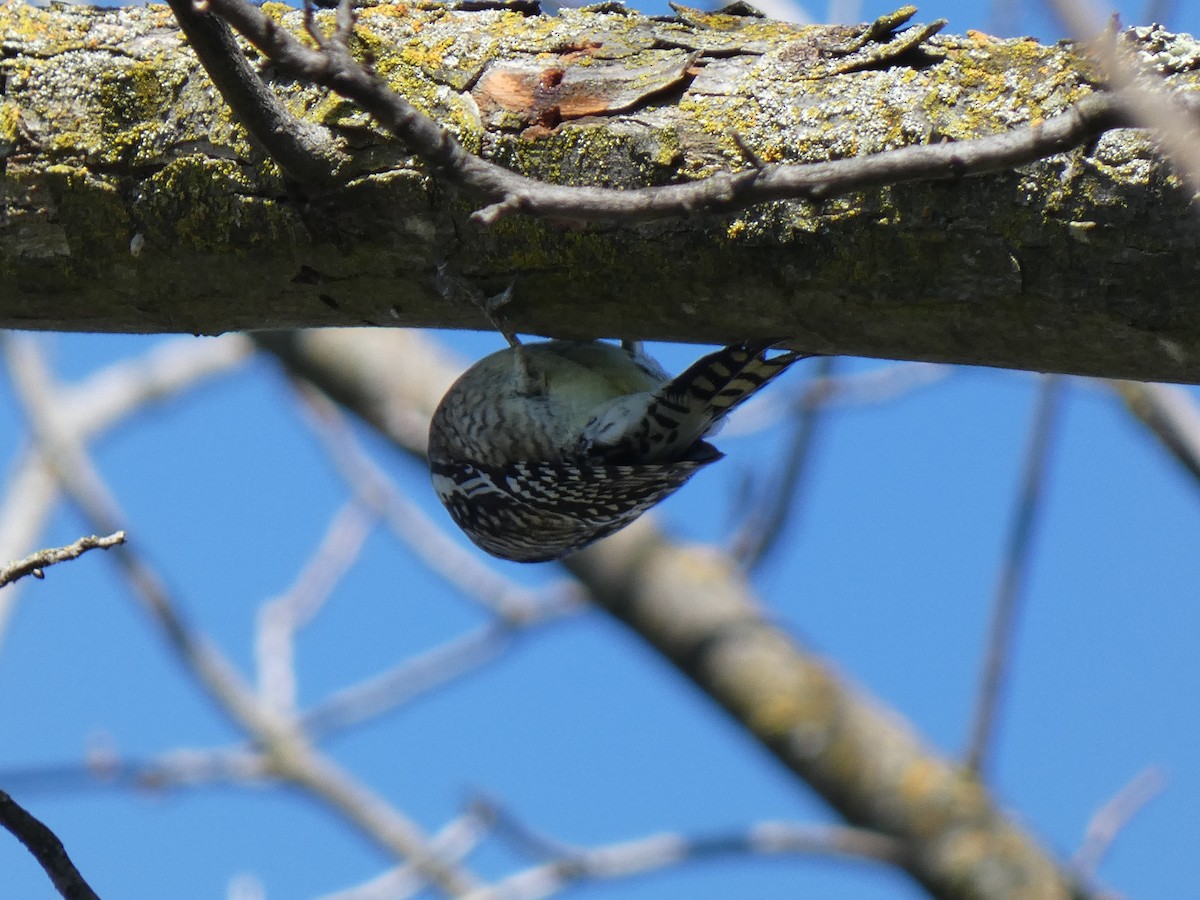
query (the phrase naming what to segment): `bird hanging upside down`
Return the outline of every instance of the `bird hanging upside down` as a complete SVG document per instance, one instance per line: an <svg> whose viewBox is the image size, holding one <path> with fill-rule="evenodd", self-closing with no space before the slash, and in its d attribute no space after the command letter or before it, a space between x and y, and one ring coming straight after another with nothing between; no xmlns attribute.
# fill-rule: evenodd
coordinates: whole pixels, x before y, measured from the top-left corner
<svg viewBox="0 0 1200 900"><path fill-rule="evenodd" d="M678 489L696 472L724 455L704 440L731 411L805 355L789 351L767 358L774 341L742 342L707 355L673 379L637 345L555 340L521 345L512 338L512 345L477 362L453 384L435 411L430 428L428 455L434 488L453 518L473 542L496 557L523 562L554 561L618 530Z"/></svg>

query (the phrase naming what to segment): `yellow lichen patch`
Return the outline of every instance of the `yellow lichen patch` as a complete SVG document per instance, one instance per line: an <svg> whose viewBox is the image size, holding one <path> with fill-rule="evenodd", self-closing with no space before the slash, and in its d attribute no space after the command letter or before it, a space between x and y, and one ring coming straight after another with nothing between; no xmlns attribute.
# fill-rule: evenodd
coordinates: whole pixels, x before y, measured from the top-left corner
<svg viewBox="0 0 1200 900"><path fill-rule="evenodd" d="M156 117L170 99L170 91L163 82L161 66L141 61L134 61L123 67L115 67L104 70L94 87L102 132L109 134Z"/></svg>
<svg viewBox="0 0 1200 900"><path fill-rule="evenodd" d="M408 19L412 14L408 5L400 2L395 4L383 4L359 10L359 22L381 17L399 19Z"/></svg>
<svg viewBox="0 0 1200 900"><path fill-rule="evenodd" d="M436 69L443 66L447 52L453 47L456 41L456 37L452 35L447 35L430 44L420 43L410 43L401 50L401 58L410 64L425 69Z"/></svg>
<svg viewBox="0 0 1200 900"><path fill-rule="evenodd" d="M356 127L360 128L371 123L370 117L359 107L351 101L330 92L308 111L308 115L315 121L327 127Z"/></svg>
<svg viewBox="0 0 1200 900"><path fill-rule="evenodd" d="M296 9L293 7L281 2L274 2L274 0L268 0L262 4L260 8L265 15L277 22L283 22L285 17L296 13Z"/></svg>
<svg viewBox="0 0 1200 900"><path fill-rule="evenodd" d="M135 209L149 241L189 247L196 251L248 250L260 243L269 243L297 229L286 206L271 198L247 193L254 187L236 162L193 155L176 159L150 177Z"/></svg>
<svg viewBox="0 0 1200 900"><path fill-rule="evenodd" d="M21 118L20 109L15 103L7 102L0 102L0 157L7 155L16 144L19 138Z"/></svg>
<svg viewBox="0 0 1200 900"><path fill-rule="evenodd" d="M0 32L6 39L17 41L39 49L42 53L56 53L78 46L87 29L86 21L80 20L68 20L65 24L63 17L52 14L50 10L33 6L22 2L0 3Z"/></svg>

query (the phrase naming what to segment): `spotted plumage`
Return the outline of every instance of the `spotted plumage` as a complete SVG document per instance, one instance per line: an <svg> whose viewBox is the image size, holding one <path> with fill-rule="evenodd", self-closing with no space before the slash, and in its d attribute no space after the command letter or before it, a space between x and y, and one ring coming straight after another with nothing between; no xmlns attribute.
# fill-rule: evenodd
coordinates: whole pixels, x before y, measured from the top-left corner
<svg viewBox="0 0 1200 900"><path fill-rule="evenodd" d="M430 428L429 461L435 490L457 524L479 547L500 558L528 562L558 559L616 531L681 487L694 473L723 455L704 440L732 410L802 356L788 351L767 358L772 342L741 342L705 356L675 379L637 348L594 342L551 341L515 345L477 362L450 388L434 415Z"/></svg>

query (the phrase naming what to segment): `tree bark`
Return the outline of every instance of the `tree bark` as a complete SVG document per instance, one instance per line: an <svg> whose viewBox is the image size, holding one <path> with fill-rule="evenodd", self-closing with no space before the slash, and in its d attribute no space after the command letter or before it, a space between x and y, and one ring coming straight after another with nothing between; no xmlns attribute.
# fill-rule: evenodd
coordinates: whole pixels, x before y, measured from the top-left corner
<svg viewBox="0 0 1200 900"><path fill-rule="evenodd" d="M438 294L435 270L446 261L491 293L518 279L506 317L520 331L578 338L598 336L716 342L771 335L819 351L1163 380L1200 381L1197 232L1185 191L1140 130L1112 129L1088 145L1012 172L868 190L821 203L773 202L735 213L631 226L539 221L517 216L485 229L468 220L474 200L424 168L345 100L263 71L293 112L330 132L350 161L334 186L290 183L233 121L165 9L34 8L9 0L0 6L0 167L0 326L68 330L212 333L236 329L332 325L488 327L477 307ZM356 40L379 74L481 155L549 181L627 187L673 183L752 164L846 158L901 146L987 135L1052 116L1092 90L1098 75L1068 47L968 34L906 41L907 32L787 25L746 14L682 12L670 21L599 9L546 17L506 10L462 11L424 4L361 9ZM1173 86L1195 85L1198 54L1191 39L1147 31L1130 38ZM269 6L288 29L303 30L299 12Z"/></svg>

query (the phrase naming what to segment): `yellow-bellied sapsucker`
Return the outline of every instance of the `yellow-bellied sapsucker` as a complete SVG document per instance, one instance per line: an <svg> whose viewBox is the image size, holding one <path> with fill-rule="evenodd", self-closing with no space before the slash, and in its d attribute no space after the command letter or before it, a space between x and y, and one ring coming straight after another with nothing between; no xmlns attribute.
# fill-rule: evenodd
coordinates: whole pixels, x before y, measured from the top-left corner
<svg viewBox="0 0 1200 900"><path fill-rule="evenodd" d="M695 472L724 455L703 440L727 414L802 356L790 351L767 358L772 341L737 343L704 357L674 379L636 346L556 340L510 346L477 362L446 392L431 421L428 454L434 488L456 523L479 547L500 558L529 562L558 559L620 529L683 485Z"/></svg>

